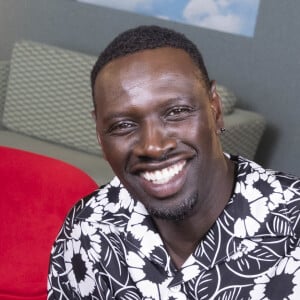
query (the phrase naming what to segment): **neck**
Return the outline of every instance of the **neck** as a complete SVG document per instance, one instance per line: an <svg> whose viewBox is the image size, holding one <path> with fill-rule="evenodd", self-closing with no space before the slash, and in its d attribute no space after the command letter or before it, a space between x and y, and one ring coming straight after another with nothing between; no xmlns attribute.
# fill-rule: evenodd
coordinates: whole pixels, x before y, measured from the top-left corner
<svg viewBox="0 0 300 300"><path fill-rule="evenodd" d="M190 215L179 221L173 221L155 218L154 220L164 242L167 250L177 268L180 268L186 260L195 250L197 246L215 222L228 202L231 196L234 180L234 164L230 161L226 159L226 171L213 179L214 184L211 184L209 189L206 193L205 199L200 199Z"/></svg>

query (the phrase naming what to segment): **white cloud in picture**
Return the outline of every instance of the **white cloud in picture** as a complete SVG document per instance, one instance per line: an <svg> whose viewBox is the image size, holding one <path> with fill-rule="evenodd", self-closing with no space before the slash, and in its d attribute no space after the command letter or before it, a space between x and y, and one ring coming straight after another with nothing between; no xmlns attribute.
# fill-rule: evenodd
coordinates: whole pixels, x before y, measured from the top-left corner
<svg viewBox="0 0 300 300"><path fill-rule="evenodd" d="M125 10L141 14L148 15L167 20L170 20L193 25L230 33L248 36L253 36L259 4L259 0L77 0L77 1L105 6L118 9Z"/></svg>
<svg viewBox="0 0 300 300"><path fill-rule="evenodd" d="M226 32L239 34L252 35L255 27L256 13L258 8L259 0L189 0L183 11L183 18L188 23L212 29Z"/></svg>

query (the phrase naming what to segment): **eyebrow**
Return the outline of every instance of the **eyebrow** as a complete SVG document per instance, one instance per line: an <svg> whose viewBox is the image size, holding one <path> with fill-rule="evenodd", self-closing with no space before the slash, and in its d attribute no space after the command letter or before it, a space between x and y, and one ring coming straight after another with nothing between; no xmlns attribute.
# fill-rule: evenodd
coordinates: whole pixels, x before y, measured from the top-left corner
<svg viewBox="0 0 300 300"><path fill-rule="evenodd" d="M114 119L116 119L121 118L121 117L126 115L126 111L125 113L123 112L112 112L114 113L110 113L103 117L103 122L108 122Z"/></svg>
<svg viewBox="0 0 300 300"><path fill-rule="evenodd" d="M168 106L174 102L180 104L181 104L181 102L185 101L189 101L189 104L194 104L192 100L193 100L194 97L190 96L177 96L175 97L171 97L166 100L163 106Z"/></svg>
<svg viewBox="0 0 300 300"><path fill-rule="evenodd" d="M134 113L135 109L134 108L134 104L127 109L124 109L124 107L122 111L107 112L109 113L107 115L103 117L103 122L108 122L114 119L116 119L124 117L129 117ZM190 105L195 105L195 102L193 101L193 97L189 96L176 96L168 98L163 102L165 103L160 103L159 105L162 110L173 104L175 101L175 104L183 104L183 100L184 101L188 100Z"/></svg>

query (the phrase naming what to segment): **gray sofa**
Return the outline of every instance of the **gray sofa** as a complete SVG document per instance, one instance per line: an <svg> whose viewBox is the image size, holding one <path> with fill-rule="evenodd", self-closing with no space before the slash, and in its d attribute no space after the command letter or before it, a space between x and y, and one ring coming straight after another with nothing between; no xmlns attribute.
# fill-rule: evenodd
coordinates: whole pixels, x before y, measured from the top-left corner
<svg viewBox="0 0 300 300"><path fill-rule="evenodd" d="M13 49L11 60L0 62L0 145L4 145L31 151L57 158L70 163L90 174L100 185L107 182L114 174L102 155L96 138L94 121L91 116L92 104L89 76L90 71L96 58L88 55L29 41L21 41L16 43ZM236 108L237 99L233 93L223 86L218 85L217 89L222 98L225 125L227 130L225 134L221 137L224 151L236 154L240 154L248 158L253 159L265 127L264 117L256 113Z"/></svg>

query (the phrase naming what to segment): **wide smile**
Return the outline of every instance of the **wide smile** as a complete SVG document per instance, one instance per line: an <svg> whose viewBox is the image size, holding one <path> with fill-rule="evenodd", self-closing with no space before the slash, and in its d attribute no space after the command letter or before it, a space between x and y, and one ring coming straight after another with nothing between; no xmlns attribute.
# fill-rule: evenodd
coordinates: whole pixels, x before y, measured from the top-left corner
<svg viewBox="0 0 300 300"><path fill-rule="evenodd" d="M182 161L178 162L173 165L159 170L142 172L140 175L146 180L158 185L165 184L172 180L172 178L182 171L186 163L186 161Z"/></svg>
<svg viewBox="0 0 300 300"><path fill-rule="evenodd" d="M185 183L187 174L187 161L186 159L175 162L167 167L144 171L140 172L139 175L140 181L142 188L147 194L159 199L168 198L176 194L181 190Z"/></svg>

